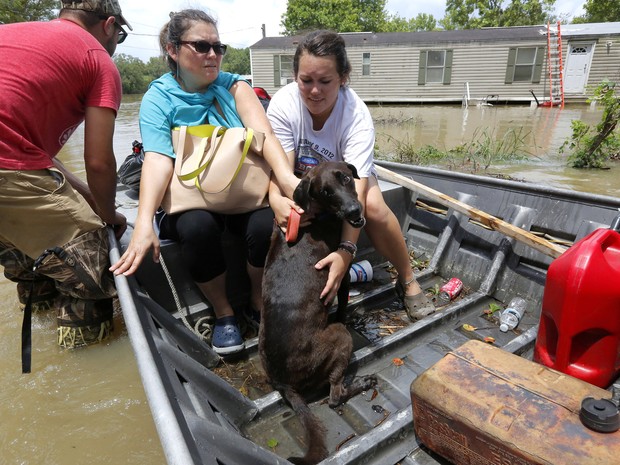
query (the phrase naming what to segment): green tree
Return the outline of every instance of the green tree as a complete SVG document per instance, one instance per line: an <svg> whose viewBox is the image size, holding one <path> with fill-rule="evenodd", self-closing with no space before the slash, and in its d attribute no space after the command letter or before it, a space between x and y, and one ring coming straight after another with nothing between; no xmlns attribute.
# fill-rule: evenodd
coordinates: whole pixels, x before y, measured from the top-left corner
<svg viewBox="0 0 620 465"><path fill-rule="evenodd" d="M123 94L137 94L144 93L148 84L146 73L146 65L138 58L123 54L114 55L114 60L121 76L122 82Z"/></svg>
<svg viewBox="0 0 620 465"><path fill-rule="evenodd" d="M340 32L374 32L383 31L388 17L385 7L387 0L288 0L286 12L282 16L281 26L285 35L297 35L311 30L322 29L328 29Z"/></svg>
<svg viewBox="0 0 620 465"><path fill-rule="evenodd" d="M437 26L438 24L437 20L433 15L424 13L419 13L416 17L409 20L410 27L410 31L430 31L437 30Z"/></svg>
<svg viewBox="0 0 620 465"><path fill-rule="evenodd" d="M382 30L377 32L405 32L428 31L432 31L437 29L437 21L432 14L419 13L415 18L407 19L397 15L393 15L388 17Z"/></svg>
<svg viewBox="0 0 620 465"><path fill-rule="evenodd" d="M0 0L0 24L4 23L6 24L20 22L49 20L57 17L57 10L60 3L56 0Z"/></svg>
<svg viewBox="0 0 620 465"><path fill-rule="evenodd" d="M501 27L543 24L551 18L555 1L556 0L447 0L445 17L438 22L446 29L470 29L486 27Z"/></svg>
<svg viewBox="0 0 620 465"><path fill-rule="evenodd" d="M224 71L243 75L247 75L251 73L250 57L249 48L238 49L231 47L229 47L225 56L222 62L221 69Z"/></svg>
<svg viewBox="0 0 620 465"><path fill-rule="evenodd" d="M152 81L157 78L170 71L169 67L161 56L157 57L151 57L145 66L145 78L147 85Z"/></svg>
<svg viewBox="0 0 620 465"><path fill-rule="evenodd" d="M572 19L574 23L600 22L613 22L620 21L620 3L616 0L587 0L584 5L585 14L583 16Z"/></svg>
<svg viewBox="0 0 620 465"><path fill-rule="evenodd" d="M620 152L620 134L616 131L620 118L620 96L616 92L616 83L604 81L594 90L593 97L604 108L601 120L594 128L580 120L571 121L572 134L571 138L566 140L559 149L560 153L569 152L568 164L575 168L605 168L606 161L613 157L617 157Z"/></svg>

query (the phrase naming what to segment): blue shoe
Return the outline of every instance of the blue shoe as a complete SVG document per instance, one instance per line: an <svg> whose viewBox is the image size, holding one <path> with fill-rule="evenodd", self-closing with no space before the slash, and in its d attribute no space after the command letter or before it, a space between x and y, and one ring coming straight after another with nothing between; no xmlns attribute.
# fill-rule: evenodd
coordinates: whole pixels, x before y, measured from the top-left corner
<svg viewBox="0 0 620 465"><path fill-rule="evenodd" d="M228 355L240 352L244 349L245 345L235 316L229 316L216 319L212 336L212 349L219 355Z"/></svg>

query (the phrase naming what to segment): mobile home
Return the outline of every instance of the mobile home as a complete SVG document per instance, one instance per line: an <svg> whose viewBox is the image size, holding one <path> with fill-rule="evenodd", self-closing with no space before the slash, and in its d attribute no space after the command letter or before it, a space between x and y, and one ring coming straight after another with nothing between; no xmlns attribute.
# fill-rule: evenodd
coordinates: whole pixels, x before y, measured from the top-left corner
<svg viewBox="0 0 620 465"><path fill-rule="evenodd" d="M443 31L395 33L343 33L352 67L351 86L367 103L439 103L472 100L480 102L544 102L550 100L550 89L553 85L553 54L561 49L563 95L566 102L584 102L597 84L606 79L617 80L620 76L620 22L567 25L557 26L533 26ZM265 88L271 95L293 79L292 64L294 51L302 36L285 37L265 37L250 47L253 84Z"/></svg>

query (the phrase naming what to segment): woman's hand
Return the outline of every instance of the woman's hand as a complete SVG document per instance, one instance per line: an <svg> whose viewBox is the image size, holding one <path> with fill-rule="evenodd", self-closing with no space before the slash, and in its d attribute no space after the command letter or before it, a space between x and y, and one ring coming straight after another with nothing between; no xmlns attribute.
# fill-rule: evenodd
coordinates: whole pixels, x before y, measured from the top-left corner
<svg viewBox="0 0 620 465"><path fill-rule="evenodd" d="M347 273L352 260L352 255L343 250L339 249L331 253L328 256L316 263L315 269L320 270L329 267L329 273L326 285L321 293L320 298L323 299L325 307L331 305L336 296L342 281L346 273Z"/></svg>
<svg viewBox="0 0 620 465"><path fill-rule="evenodd" d="M285 233L288 222L288 219L292 209L296 210L300 215L304 213L304 210L300 207L293 201L287 197L279 196L275 197L273 195L270 199L270 206L274 212L276 223Z"/></svg>
<svg viewBox="0 0 620 465"><path fill-rule="evenodd" d="M110 270L116 275L122 274L126 276L133 274L137 269L150 249L152 248L153 261L158 264L160 253L160 243L151 223L142 225L136 224L136 228L133 233L128 248L116 263L111 266Z"/></svg>

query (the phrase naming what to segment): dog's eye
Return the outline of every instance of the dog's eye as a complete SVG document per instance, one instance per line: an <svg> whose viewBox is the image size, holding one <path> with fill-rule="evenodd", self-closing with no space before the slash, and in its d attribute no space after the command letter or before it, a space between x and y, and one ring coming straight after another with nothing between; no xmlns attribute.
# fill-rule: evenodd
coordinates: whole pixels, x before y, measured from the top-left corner
<svg viewBox="0 0 620 465"><path fill-rule="evenodd" d="M351 176L342 171L339 171L336 175L336 177L338 180L342 185L346 185L350 183L352 180Z"/></svg>
<svg viewBox="0 0 620 465"><path fill-rule="evenodd" d="M324 189L321 189L320 194L323 197L330 197L334 195L334 193L330 191L326 188L322 188Z"/></svg>

